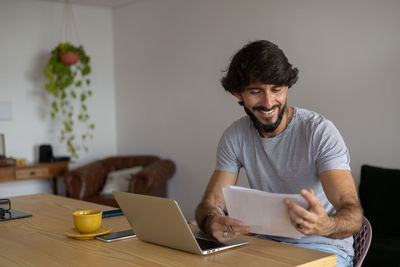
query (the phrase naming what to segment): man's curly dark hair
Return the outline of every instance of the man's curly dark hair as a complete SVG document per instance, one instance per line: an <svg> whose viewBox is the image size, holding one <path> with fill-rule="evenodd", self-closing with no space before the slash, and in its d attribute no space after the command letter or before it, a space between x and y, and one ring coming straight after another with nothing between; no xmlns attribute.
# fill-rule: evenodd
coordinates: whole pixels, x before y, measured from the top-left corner
<svg viewBox="0 0 400 267"><path fill-rule="evenodd" d="M290 88L298 79L298 69L292 67L288 60L282 51L277 45L265 40L258 40L247 44L234 55L224 77L221 80L222 85L227 92L234 93L240 93L244 91L244 88L253 82L260 82L264 84L272 84L280 86L287 86Z"/></svg>

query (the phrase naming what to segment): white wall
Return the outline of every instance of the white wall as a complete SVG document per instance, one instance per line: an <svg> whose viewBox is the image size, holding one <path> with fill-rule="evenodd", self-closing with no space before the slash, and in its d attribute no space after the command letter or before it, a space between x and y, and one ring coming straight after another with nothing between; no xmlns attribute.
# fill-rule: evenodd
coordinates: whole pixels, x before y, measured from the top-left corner
<svg viewBox="0 0 400 267"><path fill-rule="evenodd" d="M352 173L358 185L361 164L367 163L388 167L399 167L400 144L398 140L400 107L398 103L400 96L398 81L400 65L400 37L398 33L400 6L400 1L341 0L337 1L303 0L292 1L284 0L248 0L244 1L222 0L189 1L185 0L145 0L114 11L114 34L115 38L118 153L153 153L176 160L178 170L169 187L170 196L180 202L186 217L191 218L214 168L216 145L224 129L244 113L233 97L223 91L219 83L221 72L227 65L231 56L248 41L259 39L268 39L279 45L285 52L291 62L300 69L300 80L289 92L289 104L317 111L333 121L341 132L349 148L352 160Z"/></svg>
<svg viewBox="0 0 400 267"><path fill-rule="evenodd" d="M64 4L42 1L0 0L0 101L12 102L13 121L0 121L0 132L5 134L7 156L17 158L26 158L29 164L38 160L37 149L39 145L49 143L53 145L53 152L55 156L66 155L66 148L58 142L59 129L55 127L50 115L50 100L44 88L43 68L49 58L49 53L62 39L60 34L63 10ZM79 159L70 166L72 168L98 158L116 154L115 88L114 73L114 56L112 20L112 10L108 8L72 5L75 20L78 27L79 38L81 43L92 60L92 70L91 79L93 87L93 96L88 99L88 105L89 113L96 126L94 134L94 139L88 142L89 153L82 152ZM33 180L11 183L0 183L0 197L28 194L42 192L51 192L51 185L48 180Z"/></svg>

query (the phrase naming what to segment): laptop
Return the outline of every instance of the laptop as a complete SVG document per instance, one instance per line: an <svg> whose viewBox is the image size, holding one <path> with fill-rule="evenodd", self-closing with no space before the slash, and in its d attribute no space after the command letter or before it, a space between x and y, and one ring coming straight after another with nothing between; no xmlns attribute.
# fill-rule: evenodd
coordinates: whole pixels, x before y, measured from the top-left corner
<svg viewBox="0 0 400 267"><path fill-rule="evenodd" d="M112 193L137 236L140 240L175 249L197 254L204 255L246 244L249 241L235 239L222 243L220 243L215 239L210 236L199 231L191 230L180 209L176 201L171 199L144 195L131 193L113 191Z"/></svg>

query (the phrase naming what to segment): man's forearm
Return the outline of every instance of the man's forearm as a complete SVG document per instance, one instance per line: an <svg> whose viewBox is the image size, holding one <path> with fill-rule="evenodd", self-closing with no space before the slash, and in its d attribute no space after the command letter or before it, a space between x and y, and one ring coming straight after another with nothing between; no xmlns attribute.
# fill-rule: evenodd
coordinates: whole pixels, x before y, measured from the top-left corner
<svg viewBox="0 0 400 267"><path fill-rule="evenodd" d="M361 228L362 222L362 210L353 178L350 171L346 170L329 170L320 174L320 179L325 193L331 204L335 207L336 213L329 216L329 225L322 231L325 231L321 235L333 238L345 238L357 232Z"/></svg>
<svg viewBox="0 0 400 267"><path fill-rule="evenodd" d="M201 230L206 231L206 229L204 229L206 226L208 220L212 218L211 217L217 214L218 214L218 210L212 205L203 200L198 206L195 213L195 218L198 225L201 229Z"/></svg>
<svg viewBox="0 0 400 267"><path fill-rule="evenodd" d="M362 209L360 205L355 203L345 205L333 215L329 216L330 222L329 232L327 235L328 237L333 238L340 239L345 238L359 231L362 225L362 218L363 214Z"/></svg>
<svg viewBox="0 0 400 267"><path fill-rule="evenodd" d="M199 226L207 214L212 213L218 214L218 208L217 210L218 205L225 206L224 197L221 189L228 185L232 185L236 183L237 178L237 174L232 173L224 171L215 171L212 176L207 187L206 191L202 200L198 206L195 213L195 218Z"/></svg>
<svg viewBox="0 0 400 267"><path fill-rule="evenodd" d="M208 205L203 201L201 202L200 202L196 209L195 214L195 218L198 225L200 225L201 222L204 216L207 214L208 210Z"/></svg>

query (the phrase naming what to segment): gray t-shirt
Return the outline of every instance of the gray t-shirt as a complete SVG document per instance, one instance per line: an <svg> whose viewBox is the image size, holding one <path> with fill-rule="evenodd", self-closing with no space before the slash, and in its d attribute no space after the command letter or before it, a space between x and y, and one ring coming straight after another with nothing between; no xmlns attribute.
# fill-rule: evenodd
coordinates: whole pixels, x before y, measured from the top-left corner
<svg viewBox="0 0 400 267"><path fill-rule="evenodd" d="M319 174L327 170L336 169L350 170L350 160L348 151L343 139L333 123L317 113L308 110L295 107L293 117L287 128L280 134L272 138L262 138L248 116L239 119L226 129L218 145L216 169L238 174L241 167L245 169L249 182L250 188L277 193L298 194L302 188L312 188L317 198L321 201L328 215L335 213L335 209L326 197L319 178ZM298 243L322 243L335 246L343 250L350 256L354 255L352 236L342 239L335 239L319 236L305 236L300 239L296 239L280 237L273 237L274 240Z"/></svg>

